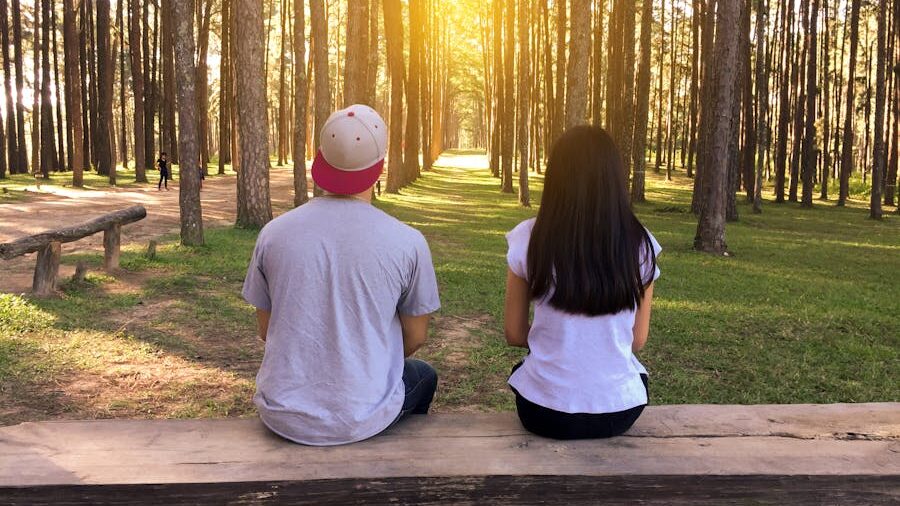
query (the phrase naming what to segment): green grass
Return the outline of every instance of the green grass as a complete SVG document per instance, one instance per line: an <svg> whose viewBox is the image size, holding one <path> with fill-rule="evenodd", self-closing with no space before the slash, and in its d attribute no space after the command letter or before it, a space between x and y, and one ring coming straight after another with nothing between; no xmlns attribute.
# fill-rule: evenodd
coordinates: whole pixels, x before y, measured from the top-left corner
<svg viewBox="0 0 900 506"><path fill-rule="evenodd" d="M0 203L8 202L23 198L23 193L36 191L36 178L31 174L7 174L6 178L0 180ZM41 179L41 187L44 191L54 188L62 188L73 189L72 180L72 172L52 172L49 179ZM117 165L116 176L116 187L123 188L137 188L150 184L136 182L135 170L132 163L127 170L120 165ZM93 190L106 189L111 187L108 176L102 175L93 170L84 170L83 175L83 190ZM153 169L148 169L145 174L149 182L155 183L159 178L158 172ZM209 163L209 177L219 177L217 163ZM179 165L172 165L172 178L177 181L180 177ZM226 168L226 175L235 175L229 164Z"/></svg>
<svg viewBox="0 0 900 506"><path fill-rule="evenodd" d="M691 250L697 220L689 211L691 181L679 175L670 183L650 173L646 203L635 206L640 217L665 248L659 260L662 276L656 284L650 342L640 357L650 370L652 403L774 403L900 401L900 392L890 379L900 377L900 293L890 277L900 269L900 219L893 213L880 223L868 219L864 200L852 200L846 209L817 201L812 210L766 201L759 216L741 201L739 222L727 224L727 241L733 257L714 257ZM62 410L82 417L109 416L192 417L252 414L250 396L262 349L254 339L253 310L240 299L239 291L257 233L251 230L219 228L207 230L205 247L178 246L176 237L164 237L153 260L135 245L122 251L124 274L117 279L92 272L84 283L66 283L60 298L43 300L0 295L0 394L25 391L35 399L28 418L53 418ZM506 246L504 233L537 211L520 207L515 195L502 195L479 158L460 153L445 155L436 167L398 195L383 195L375 205L423 231L432 247L443 303L429 342L419 355L436 364L442 379L436 403L439 410L509 410L514 406L504 379L523 352L503 343L502 320ZM114 383L97 385L98 399L47 397L46 391L69 391L73 377L114 377ZM100 255L66 255L63 262L86 261L96 269L100 264ZM540 203L541 176L531 176L532 203Z"/></svg>

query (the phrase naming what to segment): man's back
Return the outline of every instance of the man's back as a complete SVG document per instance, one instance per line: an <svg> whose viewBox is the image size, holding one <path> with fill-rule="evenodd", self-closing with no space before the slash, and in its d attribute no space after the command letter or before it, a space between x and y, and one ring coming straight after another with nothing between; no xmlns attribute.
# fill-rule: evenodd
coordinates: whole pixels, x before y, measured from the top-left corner
<svg viewBox="0 0 900 506"><path fill-rule="evenodd" d="M262 419L273 431L297 442L320 445L339 444L361 440L378 433L395 420L404 401L403 364L403 339L399 314L415 316L434 312L440 306L428 246L421 234L365 202L350 197L322 196L273 220L261 231L244 286L243 296L257 308L271 312L265 354L257 380L256 402Z"/></svg>

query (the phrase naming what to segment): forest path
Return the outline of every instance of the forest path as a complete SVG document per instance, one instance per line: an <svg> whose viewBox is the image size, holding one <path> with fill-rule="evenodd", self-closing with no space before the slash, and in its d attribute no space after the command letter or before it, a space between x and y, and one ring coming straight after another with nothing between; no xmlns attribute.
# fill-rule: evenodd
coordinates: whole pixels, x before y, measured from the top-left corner
<svg viewBox="0 0 900 506"><path fill-rule="evenodd" d="M73 225L90 220L103 214L137 204L147 207L147 219L123 227L122 246L145 242L166 234L179 232L180 220L178 182L170 183L170 191L158 191L155 184L156 172L149 176L155 181L142 188L107 188L100 190L83 190L59 187L45 187L46 193L31 193L26 201L0 204L0 243L12 241L22 236L34 234L51 229ZM226 225L234 222L236 211L235 195L236 189L234 176L209 177L205 182L201 195L204 223L205 227ZM0 292L23 293L31 290L35 253L7 261L0 261ZM292 171L288 168L273 168L269 174L273 208L277 214L292 207ZM95 234L84 239L63 245L63 256L73 253L102 252L102 234ZM75 266L63 264L60 268L60 277L71 276Z"/></svg>

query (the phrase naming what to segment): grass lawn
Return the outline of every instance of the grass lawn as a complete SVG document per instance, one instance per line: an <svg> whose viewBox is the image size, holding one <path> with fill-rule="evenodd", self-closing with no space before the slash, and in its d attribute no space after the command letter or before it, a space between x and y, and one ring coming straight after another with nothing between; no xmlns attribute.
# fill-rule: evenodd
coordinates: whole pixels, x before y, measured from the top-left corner
<svg viewBox="0 0 900 506"><path fill-rule="evenodd" d="M637 205L638 215L663 245L649 342L641 357L651 373L652 403L774 403L900 401L900 390L892 379L900 376L900 291L890 277L900 271L900 218L893 212L882 222L870 221L861 199L842 209L818 201L812 210L766 202L762 215L753 215L748 205L740 204L741 221L727 225L727 239L733 257L715 257L691 251L696 219L689 211L690 181L680 175L671 183L649 173L647 203ZM93 273L84 285L68 285L59 299L40 300L0 294L0 406L0 422L66 417L190 417L252 414L250 398L262 347L254 338L252 311L238 295L256 232L222 227L208 231L206 247L180 248L173 237L161 244L157 258L148 260L136 247L123 252L124 272L116 279ZM505 273L505 232L536 211L519 207L515 195L501 195L478 157L460 153L444 155L437 167L399 195L381 197L377 206L424 231L432 247L444 305L421 356L435 363L442 378L435 407L440 411L507 410L514 406L504 378L523 352L505 347L502 337L502 310ZM68 256L63 261L86 260L99 267L100 255ZM533 203L539 202L541 177L531 177Z"/></svg>
<svg viewBox="0 0 900 506"><path fill-rule="evenodd" d="M0 180L0 203L9 202L15 199L23 199L27 192L46 191L51 191L55 188L62 188L73 189L72 180L72 172L53 172L48 180L41 180L41 190L37 189L36 178L31 174L7 174L6 178ZM146 175L149 183L137 183L134 166L127 169L117 164L116 176L117 180L116 187L121 188L132 188L144 186L150 183L155 184L159 179L159 173L154 169L147 170ZM91 169L83 172L83 190L90 190L107 189L111 187L107 176L101 175ZM208 167L209 177L218 177L218 163L210 163ZM179 167L176 163L171 170L172 178L176 180L180 178ZM226 175L234 175L230 165L226 165Z"/></svg>

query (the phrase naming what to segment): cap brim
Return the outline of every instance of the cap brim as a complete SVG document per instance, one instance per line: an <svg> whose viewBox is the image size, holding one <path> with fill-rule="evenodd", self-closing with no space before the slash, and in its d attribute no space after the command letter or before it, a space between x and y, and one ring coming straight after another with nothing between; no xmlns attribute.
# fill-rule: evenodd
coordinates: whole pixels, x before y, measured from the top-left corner
<svg viewBox="0 0 900 506"><path fill-rule="evenodd" d="M311 169L312 178L317 185L328 192L336 194L349 195L360 193L373 186L377 181L382 173L384 165L384 160L379 161L371 167L357 171L345 171L335 168L326 161L323 155L319 152L313 162Z"/></svg>

